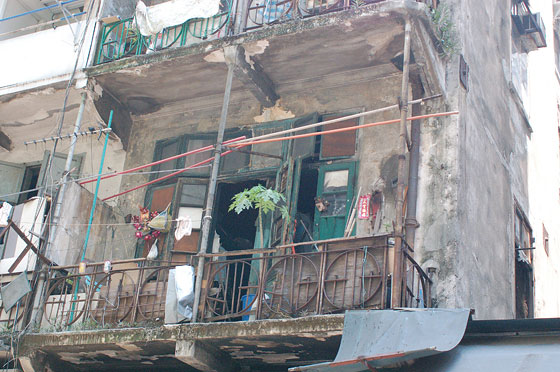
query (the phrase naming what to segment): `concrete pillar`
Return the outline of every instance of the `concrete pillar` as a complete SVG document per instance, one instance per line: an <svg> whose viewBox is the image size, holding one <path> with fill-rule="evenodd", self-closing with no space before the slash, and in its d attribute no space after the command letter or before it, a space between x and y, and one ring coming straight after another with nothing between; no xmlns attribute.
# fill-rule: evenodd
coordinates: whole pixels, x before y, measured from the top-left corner
<svg viewBox="0 0 560 372"><path fill-rule="evenodd" d="M239 371L241 370L228 354L208 344L199 341L187 340L181 340L176 342L176 349L175 354L176 358L180 360L186 364L203 372L228 372Z"/></svg>

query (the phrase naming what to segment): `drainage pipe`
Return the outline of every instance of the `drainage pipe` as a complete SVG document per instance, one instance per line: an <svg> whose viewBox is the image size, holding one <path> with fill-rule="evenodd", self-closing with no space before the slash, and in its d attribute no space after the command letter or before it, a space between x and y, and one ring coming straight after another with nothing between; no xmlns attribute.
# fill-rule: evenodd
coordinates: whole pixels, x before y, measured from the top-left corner
<svg viewBox="0 0 560 372"><path fill-rule="evenodd" d="M419 164L421 127L422 123L420 119L411 121L411 144L409 162L408 189L407 196L407 201L405 227L406 232L405 237L406 241L410 247L414 248L415 233L418 223L416 218L418 191ZM412 82L412 92L413 98L423 94L423 90L420 82ZM412 116L414 117L421 114L421 104L414 104L412 107Z"/></svg>
<svg viewBox="0 0 560 372"><path fill-rule="evenodd" d="M398 151L399 151L398 166L397 191L395 215L395 235L394 258L392 288L392 296L391 307L393 308L402 306L403 271L403 256L402 252L403 244L403 217L404 193L405 170L407 147L407 128L408 106L409 75L410 53L410 42L411 24L410 19L406 19L405 32L403 62L403 73L401 90L400 107L401 112L400 123L400 129Z"/></svg>

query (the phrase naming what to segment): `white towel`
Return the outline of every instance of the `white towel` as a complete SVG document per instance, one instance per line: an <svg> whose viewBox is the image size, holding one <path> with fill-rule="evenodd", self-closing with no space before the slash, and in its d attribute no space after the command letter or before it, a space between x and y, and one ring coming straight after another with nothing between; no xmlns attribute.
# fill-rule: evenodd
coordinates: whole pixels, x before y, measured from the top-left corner
<svg viewBox="0 0 560 372"><path fill-rule="evenodd" d="M175 238L178 242L180 240L185 236L190 236L192 232L192 221L190 217L188 216L182 216L178 218L177 222L177 226L175 230Z"/></svg>

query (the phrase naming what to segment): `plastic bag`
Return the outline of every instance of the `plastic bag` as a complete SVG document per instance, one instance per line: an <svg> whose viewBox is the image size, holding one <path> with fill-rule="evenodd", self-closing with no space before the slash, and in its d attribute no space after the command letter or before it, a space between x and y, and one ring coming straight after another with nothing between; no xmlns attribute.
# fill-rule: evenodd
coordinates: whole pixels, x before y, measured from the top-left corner
<svg viewBox="0 0 560 372"><path fill-rule="evenodd" d="M149 222L148 227L157 230L161 232L168 232L170 228L171 223L170 222L170 215L169 211L170 207L171 204L169 204L166 209L159 214L155 217Z"/></svg>
<svg viewBox="0 0 560 372"><path fill-rule="evenodd" d="M146 258L149 260L155 260L158 256L157 240L156 240L150 249L148 254Z"/></svg>

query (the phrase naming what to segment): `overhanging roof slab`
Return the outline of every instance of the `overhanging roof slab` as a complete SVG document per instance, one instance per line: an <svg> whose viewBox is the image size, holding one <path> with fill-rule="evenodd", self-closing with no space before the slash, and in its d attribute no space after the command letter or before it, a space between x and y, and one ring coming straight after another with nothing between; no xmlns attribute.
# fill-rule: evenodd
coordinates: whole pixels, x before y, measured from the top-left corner
<svg viewBox="0 0 560 372"><path fill-rule="evenodd" d="M242 45L247 52L247 57L257 61L274 84L285 86L291 82L319 80L328 75L379 67L384 71L396 55L402 52L404 40L404 25L406 17L411 16L425 24L429 21L426 5L413 1L402 0L383 2L346 11L291 21L235 36L133 57L89 68L88 75L122 102L134 106L134 100L142 99L151 102L157 107L175 102L211 97L223 94L227 69L225 62L220 54L226 45ZM234 81L232 96L245 95L247 90L239 81ZM395 66L391 73L399 72Z"/></svg>

